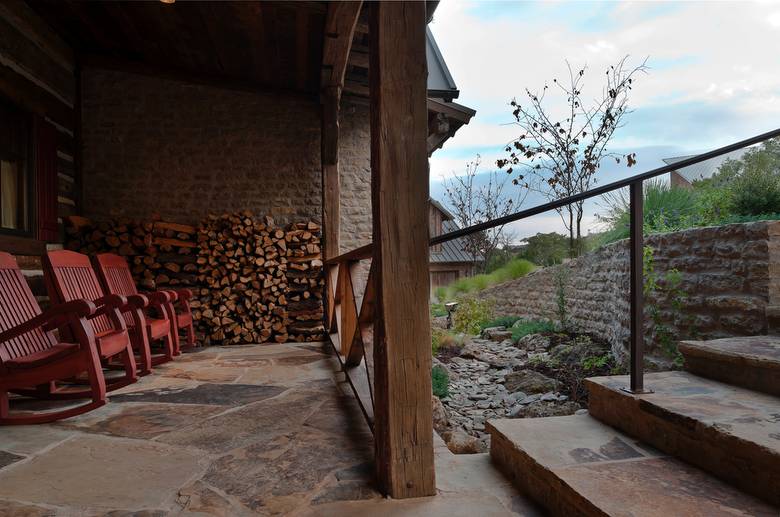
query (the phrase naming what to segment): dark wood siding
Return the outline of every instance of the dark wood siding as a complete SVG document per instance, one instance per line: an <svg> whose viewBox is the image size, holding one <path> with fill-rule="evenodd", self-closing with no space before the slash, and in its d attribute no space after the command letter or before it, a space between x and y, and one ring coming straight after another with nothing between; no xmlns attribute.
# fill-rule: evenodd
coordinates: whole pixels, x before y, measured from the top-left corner
<svg viewBox="0 0 780 517"><path fill-rule="evenodd" d="M28 243L22 246L16 241L0 242L0 249L23 253L42 248L42 242L59 242L61 234L61 217L78 212L78 190L75 156L76 101L77 91L74 54L71 48L22 0L7 0L0 3L0 95L27 111L33 113L40 122L34 134L44 139L40 145L32 142L41 167L35 167L36 177L39 172L43 175L35 178L35 228L39 243Z"/></svg>

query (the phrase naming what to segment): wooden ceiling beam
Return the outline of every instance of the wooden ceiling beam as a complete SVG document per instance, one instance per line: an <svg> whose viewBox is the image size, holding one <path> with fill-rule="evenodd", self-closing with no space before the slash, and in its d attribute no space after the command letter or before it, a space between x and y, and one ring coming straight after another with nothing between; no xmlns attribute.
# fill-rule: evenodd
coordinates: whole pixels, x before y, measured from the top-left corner
<svg viewBox="0 0 780 517"><path fill-rule="evenodd" d="M362 5L361 1L354 2L346 1L333 1L328 4L325 26L321 85L321 89L336 87L339 91L343 87L346 68L349 57L356 26Z"/></svg>
<svg viewBox="0 0 780 517"><path fill-rule="evenodd" d="M222 74L196 73L184 68L176 68L96 54L82 54L81 59L85 66L145 75L172 80L231 90L258 93L287 95L308 101L316 101L317 97L315 93L303 92L293 88L268 84L261 84L255 81L240 79L233 79Z"/></svg>

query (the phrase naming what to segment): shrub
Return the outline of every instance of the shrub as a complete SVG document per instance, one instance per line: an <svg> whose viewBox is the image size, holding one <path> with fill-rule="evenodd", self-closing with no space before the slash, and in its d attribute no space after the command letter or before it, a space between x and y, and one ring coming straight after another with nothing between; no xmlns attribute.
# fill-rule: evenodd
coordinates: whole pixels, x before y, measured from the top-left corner
<svg viewBox="0 0 780 517"><path fill-rule="evenodd" d="M519 256L528 260L535 264L545 266L549 266L561 263L566 258L570 256L570 250L569 237L555 232L545 234L539 233L525 239L525 244Z"/></svg>
<svg viewBox="0 0 780 517"><path fill-rule="evenodd" d="M733 208L733 212L737 215L747 216L780 212L780 179L776 172L757 168L748 167L731 183L731 200Z"/></svg>
<svg viewBox="0 0 780 517"><path fill-rule="evenodd" d="M511 328L512 334L512 340L516 342L523 337L527 335L533 334L555 332L557 329L555 324L548 320L517 320Z"/></svg>
<svg viewBox="0 0 780 517"><path fill-rule="evenodd" d="M488 300L482 300L472 297L468 297L460 300L458 307L453 316L453 326L455 331L471 335L475 335L479 333L481 329L481 325L492 318L492 313L493 303Z"/></svg>
<svg viewBox="0 0 780 517"><path fill-rule="evenodd" d="M433 356L437 355L438 352L441 346L442 339L446 333L446 331L442 329L438 328L431 328L431 347Z"/></svg>
<svg viewBox="0 0 780 517"><path fill-rule="evenodd" d="M443 303L431 303L430 306L431 317L440 317L447 316L447 312L446 308Z"/></svg>
<svg viewBox="0 0 780 517"><path fill-rule="evenodd" d="M463 345L463 340L462 336L455 335L447 330L439 328L432 328L431 334L432 348L432 355L435 356L443 349L447 348L462 347Z"/></svg>
<svg viewBox="0 0 780 517"><path fill-rule="evenodd" d="M439 398L443 398L448 396L448 385L449 379L447 371L443 368L439 366L434 366L431 371L432 379L432 390L434 395Z"/></svg>
<svg viewBox="0 0 780 517"><path fill-rule="evenodd" d="M732 215L733 197L731 189L720 186L713 186L716 184L710 183L696 182L694 184L697 194L695 202L695 209L698 214L698 221L699 225L706 226L724 224L724 221Z"/></svg>

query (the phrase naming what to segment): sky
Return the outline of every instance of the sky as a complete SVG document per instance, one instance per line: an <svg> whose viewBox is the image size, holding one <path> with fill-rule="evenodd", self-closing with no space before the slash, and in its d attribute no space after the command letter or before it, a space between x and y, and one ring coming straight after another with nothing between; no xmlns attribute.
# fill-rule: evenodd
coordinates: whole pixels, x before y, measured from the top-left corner
<svg viewBox="0 0 780 517"><path fill-rule="evenodd" d="M630 113L613 139L611 149L619 153L636 152L638 163L633 169L606 162L598 177L602 184L663 165L662 158L705 151L780 127L780 2L597 2L571 1L509 2L442 0L430 26L460 92L457 102L477 110L475 117L430 158L431 196L445 200L441 179L464 173L466 163L481 155L482 171L492 170L505 145L519 135L508 103L514 98L522 99L525 89L539 90L547 83L567 77L566 60L574 67L587 66L584 93L592 99L601 91L605 69L627 55L632 66L647 59L648 73L637 78L629 99ZM540 232L565 231L555 212L514 224L510 229L516 240ZM586 216L586 229L596 231L603 228L595 216L603 210L604 203L589 203ZM526 197L523 208L543 203L544 199L534 194ZM567 99L548 97L550 110L556 112Z"/></svg>

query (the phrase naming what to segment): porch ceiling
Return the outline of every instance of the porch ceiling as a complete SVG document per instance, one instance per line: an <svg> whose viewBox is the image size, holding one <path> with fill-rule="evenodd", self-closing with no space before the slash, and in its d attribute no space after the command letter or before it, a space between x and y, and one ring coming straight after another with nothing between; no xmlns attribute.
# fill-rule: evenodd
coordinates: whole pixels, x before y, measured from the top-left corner
<svg viewBox="0 0 780 517"><path fill-rule="evenodd" d="M28 4L84 57L101 61L108 64L112 61L219 80L230 80L266 88L315 93L319 90L325 20L327 9L326 2L177 2L173 4L158 2L91 2L68 0L29 0Z"/></svg>

